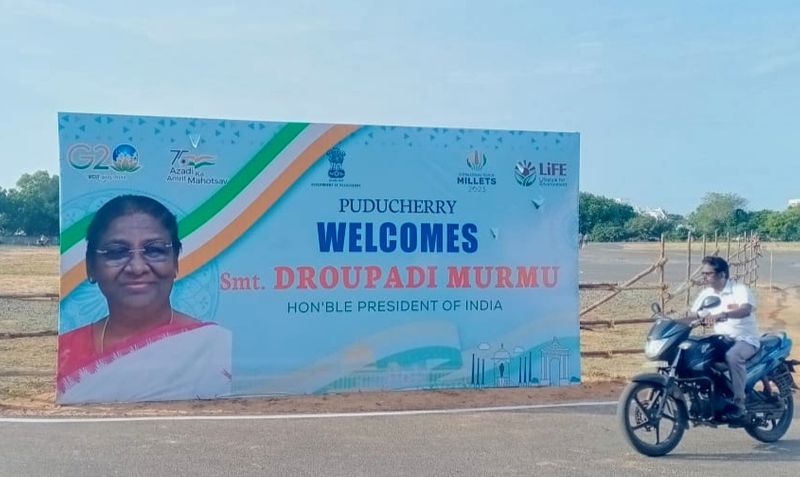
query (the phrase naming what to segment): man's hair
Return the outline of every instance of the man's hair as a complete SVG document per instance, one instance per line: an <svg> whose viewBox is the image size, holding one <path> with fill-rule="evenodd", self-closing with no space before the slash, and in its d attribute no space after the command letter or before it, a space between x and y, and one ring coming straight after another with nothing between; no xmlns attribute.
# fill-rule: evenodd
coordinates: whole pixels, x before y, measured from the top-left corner
<svg viewBox="0 0 800 477"><path fill-rule="evenodd" d="M720 257L716 256L707 256L702 259L702 264L707 265L713 267L716 273L723 273L726 279L730 278L729 277L729 265L725 260Z"/></svg>

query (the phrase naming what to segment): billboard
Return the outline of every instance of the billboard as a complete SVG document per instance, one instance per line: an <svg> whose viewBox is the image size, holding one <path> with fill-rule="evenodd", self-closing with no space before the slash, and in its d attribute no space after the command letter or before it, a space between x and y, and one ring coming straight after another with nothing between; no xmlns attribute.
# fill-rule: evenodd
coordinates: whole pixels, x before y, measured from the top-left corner
<svg viewBox="0 0 800 477"><path fill-rule="evenodd" d="M577 268L579 136L575 133L276 122L62 113L58 116L61 174L61 268L57 400L62 403L185 399L366 390L562 385L580 381Z"/></svg>

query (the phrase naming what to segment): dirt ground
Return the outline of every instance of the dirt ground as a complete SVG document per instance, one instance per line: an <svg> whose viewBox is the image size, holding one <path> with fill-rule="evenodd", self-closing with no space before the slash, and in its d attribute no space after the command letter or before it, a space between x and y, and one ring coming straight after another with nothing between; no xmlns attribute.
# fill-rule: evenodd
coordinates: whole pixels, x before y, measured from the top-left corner
<svg viewBox="0 0 800 477"><path fill-rule="evenodd" d="M644 370L644 358L642 354L616 356L612 358L582 358L582 384L567 387L445 390L402 392L361 392L307 396L240 398L211 401L191 401L104 405L58 406L54 404L53 382L55 354L55 336L0 341L0 372L0 395L0 416L111 416L281 414L325 413L486 407L591 401L612 401L617 399L629 376ZM791 336L800 337L800 285L778 287L762 287L758 289L760 326L764 331L787 330ZM642 346L648 324L609 329L581 330L582 347L590 349L611 349ZM617 318L638 316L650 297L632 295L631 302L610 302L607 308L599 309L593 318L602 319L612 312ZM793 358L800 358L800 350L795 346Z"/></svg>

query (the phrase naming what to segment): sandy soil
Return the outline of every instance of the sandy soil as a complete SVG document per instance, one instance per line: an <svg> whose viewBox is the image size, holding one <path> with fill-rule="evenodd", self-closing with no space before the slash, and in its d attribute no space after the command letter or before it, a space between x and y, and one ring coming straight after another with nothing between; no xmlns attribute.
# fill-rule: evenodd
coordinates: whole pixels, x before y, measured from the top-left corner
<svg viewBox="0 0 800 477"><path fill-rule="evenodd" d="M0 416L145 416L188 415L278 414L295 414L384 411L488 407L584 401L603 401L616 400L625 384L621 381L613 382L587 383L569 387L428 391L398 392L369 392L265 398L236 398L212 401L192 401L103 405L59 406L52 404L53 395L49 393L29 399L11 399L0 403Z"/></svg>
<svg viewBox="0 0 800 477"><path fill-rule="evenodd" d="M629 375L643 370L644 359L642 355L617 356L612 360L601 358L582 358L583 383L575 386L554 388L524 388L398 392L361 392L314 396L301 396L216 400L105 405L55 406L52 383L54 371L55 337L43 337L21 340L0 340L0 369L31 370L19 375L0 373L0 416L115 416L273 414L350 412L484 407L589 401L616 401ZM764 330L787 330L791 336L800 337L800 285L758 289L760 326ZM622 345L641 346L648 325L630 327L619 327L609 330L583 330L581 338L584 346L589 345L591 349L618 348ZM607 312L619 317L627 315L622 310L638 318L647 298L634 296L634 303L610 302L608 311L599 310L595 317L602 320ZM799 345L794 348L794 359L800 358Z"/></svg>
<svg viewBox="0 0 800 477"><path fill-rule="evenodd" d="M168 402L107 405L60 406L53 405L53 392L45 392L35 396L10 398L0 401L0 414L7 416L55 416L59 415L108 416L194 415L269 414L350 412L485 407L585 401L603 401L616 400L626 383L621 379L610 379L597 376L596 380L569 387L549 388L529 388L396 392L364 392L314 396L300 396L269 398L232 399L213 401ZM759 290L761 327L765 330L786 330L793 336L800 337L800 286ZM632 369L642 368L643 359L641 355L625 357ZM48 343L43 338L40 346L47 347ZM796 347L794 357L800 356Z"/></svg>

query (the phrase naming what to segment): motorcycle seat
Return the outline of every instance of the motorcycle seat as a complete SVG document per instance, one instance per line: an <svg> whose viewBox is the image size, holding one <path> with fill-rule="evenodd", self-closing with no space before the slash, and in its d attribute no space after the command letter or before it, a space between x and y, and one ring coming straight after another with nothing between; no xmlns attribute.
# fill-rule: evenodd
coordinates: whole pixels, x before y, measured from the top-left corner
<svg viewBox="0 0 800 477"><path fill-rule="evenodd" d="M762 335L759 339L760 343L760 347L756 353L752 357L747 360L746 365L750 365L759 362L765 354L782 345L786 335L784 332L770 332ZM724 361L719 361L712 364L712 367L716 370L723 373L728 371L729 369L727 365Z"/></svg>
<svg viewBox="0 0 800 477"><path fill-rule="evenodd" d="M781 344L786 337L786 334L783 332L770 332L762 335L759 340L760 340L761 348L773 349Z"/></svg>
<svg viewBox="0 0 800 477"><path fill-rule="evenodd" d="M772 332L763 334L759 339L760 343L760 348L752 357L748 359L747 364L755 363L761 360L766 353L768 353L782 345L783 341L786 336L784 332Z"/></svg>

